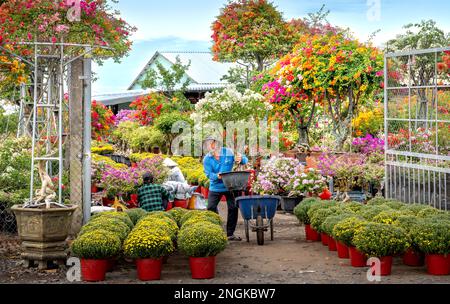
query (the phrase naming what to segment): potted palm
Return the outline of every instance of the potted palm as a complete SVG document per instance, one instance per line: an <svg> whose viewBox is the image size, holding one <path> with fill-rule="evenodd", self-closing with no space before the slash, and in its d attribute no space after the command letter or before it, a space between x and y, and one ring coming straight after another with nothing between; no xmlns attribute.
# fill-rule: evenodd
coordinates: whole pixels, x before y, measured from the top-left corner
<svg viewBox="0 0 450 304"><path fill-rule="evenodd" d="M428 273L432 275L446 275L450 274L450 264L448 256L450 253L450 222L443 220L424 219L417 224L411 231L413 240L416 243L420 250L426 254L426 262Z"/></svg>
<svg viewBox="0 0 450 304"><path fill-rule="evenodd" d="M370 223L355 232L353 242L357 249L370 257L376 257L380 259L381 263L381 276L387 276L391 274L393 256L397 254L403 254L410 246L410 242L407 234L405 230L401 228L392 225L376 223Z"/></svg>
<svg viewBox="0 0 450 304"><path fill-rule="evenodd" d="M108 266L108 260L118 256L121 250L121 239L114 233L109 231L96 229L91 231L86 232L76 238L72 244L72 250L73 254L81 259L81 270L83 279L90 282L103 281L105 280L105 276Z"/></svg>
<svg viewBox="0 0 450 304"><path fill-rule="evenodd" d="M358 217L358 216L354 216L345 219L339 222L334 226L333 231L334 238L340 243L345 246L349 247L349 254L352 267L365 267L366 265L367 258L364 253L360 252L355 246L354 241L353 243L354 234L368 224L365 220Z"/></svg>
<svg viewBox="0 0 450 304"><path fill-rule="evenodd" d="M215 277L216 256L226 248L227 242L226 236L221 226L208 222L201 222L194 224L188 225L180 230L178 241L178 245L181 252L189 257L190 261L190 266L193 279L211 279Z"/></svg>
<svg viewBox="0 0 450 304"><path fill-rule="evenodd" d="M134 229L125 241L123 246L124 254L127 258L135 259L137 270L139 280L143 281L160 280L162 271L163 257L167 256L174 251L174 247L172 239L166 229L147 229L142 226Z"/></svg>

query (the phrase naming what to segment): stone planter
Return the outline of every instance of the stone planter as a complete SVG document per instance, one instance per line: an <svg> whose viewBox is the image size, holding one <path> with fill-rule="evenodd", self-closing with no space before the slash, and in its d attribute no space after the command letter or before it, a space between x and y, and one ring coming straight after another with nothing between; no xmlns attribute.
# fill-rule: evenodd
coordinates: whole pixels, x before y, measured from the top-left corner
<svg viewBox="0 0 450 304"><path fill-rule="evenodd" d="M22 252L21 256L25 263L25 267L31 267L35 260L41 269L46 269L48 261L54 261L65 264L68 246L66 241L72 221L72 215L78 206L68 206L68 208L53 208L49 209L27 208L23 208L22 205L17 205L12 208L17 220L19 237L22 242Z"/></svg>

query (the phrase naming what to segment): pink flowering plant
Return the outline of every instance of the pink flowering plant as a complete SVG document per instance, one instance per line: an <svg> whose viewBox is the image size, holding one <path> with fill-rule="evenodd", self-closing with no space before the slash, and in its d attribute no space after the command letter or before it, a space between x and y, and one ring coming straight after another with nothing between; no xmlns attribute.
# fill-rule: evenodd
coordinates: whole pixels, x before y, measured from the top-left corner
<svg viewBox="0 0 450 304"><path fill-rule="evenodd" d="M255 182L253 183L252 188L254 192L266 195L288 195L290 191L289 186L290 180L295 174L296 170L300 170L304 168L297 159L287 158L281 158L273 157L263 166Z"/></svg>
<svg viewBox="0 0 450 304"><path fill-rule="evenodd" d="M324 191L327 187L327 179L323 176L322 176L318 170L312 168L304 170L303 166L297 166L294 171L295 172L287 186L290 191L289 196L293 197L297 197L304 196L302 197L313 196L317 196Z"/></svg>
<svg viewBox="0 0 450 304"><path fill-rule="evenodd" d="M375 137L370 134L368 134L364 137L360 138L355 138L352 143L353 147L356 148L357 152L359 152L365 155L370 155L375 153L378 154L383 154L385 149L385 142L383 139Z"/></svg>
<svg viewBox="0 0 450 304"><path fill-rule="evenodd" d="M120 123L129 121L133 122L137 121L136 116L137 118L137 111L133 110L120 110L116 116L115 119L115 124L117 127Z"/></svg>
<svg viewBox="0 0 450 304"><path fill-rule="evenodd" d="M107 167L105 171L103 172L100 184L99 186L105 190L108 198L113 199L117 197L127 197L136 191L136 185L135 181L130 173L129 169L116 169L111 167Z"/></svg>

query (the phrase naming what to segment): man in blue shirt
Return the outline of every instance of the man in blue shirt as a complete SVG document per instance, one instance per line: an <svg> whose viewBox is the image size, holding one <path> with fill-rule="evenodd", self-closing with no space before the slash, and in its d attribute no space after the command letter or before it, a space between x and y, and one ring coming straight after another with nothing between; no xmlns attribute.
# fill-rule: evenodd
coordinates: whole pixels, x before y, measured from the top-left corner
<svg viewBox="0 0 450 304"><path fill-rule="evenodd" d="M245 155L237 154L236 157L231 149L223 147L218 140L212 137L208 137L204 142L204 147L208 153L205 157L203 162L205 174L210 179L210 186L208 200L208 210L218 213L218 205L224 195L226 198L228 207L227 226L227 236L230 241L241 241L242 239L234 235L238 219L238 208L235 203L234 196L225 186L221 178L221 174L232 171L235 163L244 165L248 163L248 159Z"/></svg>

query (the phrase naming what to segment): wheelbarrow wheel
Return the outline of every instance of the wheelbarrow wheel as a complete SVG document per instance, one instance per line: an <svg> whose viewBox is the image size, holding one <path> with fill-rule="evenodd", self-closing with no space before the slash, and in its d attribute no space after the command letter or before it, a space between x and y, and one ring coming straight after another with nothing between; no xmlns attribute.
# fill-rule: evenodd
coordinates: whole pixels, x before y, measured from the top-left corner
<svg viewBox="0 0 450 304"><path fill-rule="evenodd" d="M245 220L245 233L247 242L250 242L249 229L249 221L247 220Z"/></svg>
<svg viewBox="0 0 450 304"><path fill-rule="evenodd" d="M257 240L258 245L262 246L263 244L264 246L264 224L263 219L261 215L259 215L256 220Z"/></svg>

